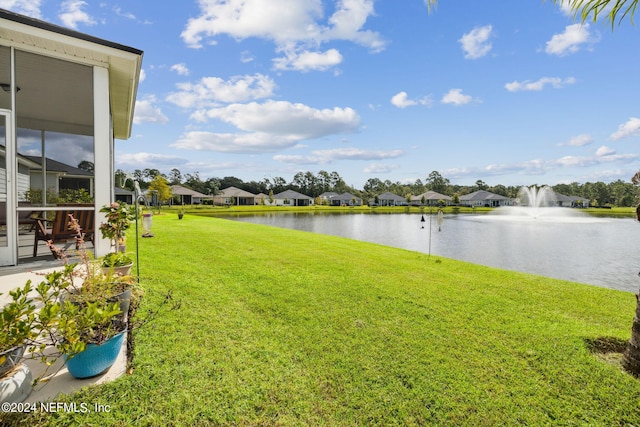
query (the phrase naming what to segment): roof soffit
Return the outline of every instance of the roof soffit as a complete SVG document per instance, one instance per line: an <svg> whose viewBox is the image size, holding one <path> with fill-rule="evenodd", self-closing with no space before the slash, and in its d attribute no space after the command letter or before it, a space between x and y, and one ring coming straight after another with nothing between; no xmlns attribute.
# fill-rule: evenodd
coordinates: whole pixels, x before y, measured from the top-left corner
<svg viewBox="0 0 640 427"><path fill-rule="evenodd" d="M114 136L119 139L126 139L130 136L133 119L133 114L142 59L142 51L112 43L95 38L77 33L87 39L75 37L75 32L64 29L59 30L69 32L69 35L6 19L0 17L0 45L10 46L26 51L91 66L100 66L109 69L109 87L111 102L111 108L113 116ZM37 24L41 21L32 20Z"/></svg>

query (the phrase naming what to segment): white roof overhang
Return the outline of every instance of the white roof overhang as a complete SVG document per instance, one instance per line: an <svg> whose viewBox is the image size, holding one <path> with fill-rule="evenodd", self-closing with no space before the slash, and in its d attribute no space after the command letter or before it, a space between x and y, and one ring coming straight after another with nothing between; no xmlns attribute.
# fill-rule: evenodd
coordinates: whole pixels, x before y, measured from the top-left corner
<svg viewBox="0 0 640 427"><path fill-rule="evenodd" d="M131 136L135 103L142 62L143 51L111 42L21 15L0 9L0 45L14 47L19 50L83 65L104 67L108 69L110 104L113 121L114 138L127 139ZM35 129L42 129L81 134L89 134L93 127L93 117L88 118L86 111L73 111L73 105L83 105L82 102L65 102L64 116L75 118L73 123L66 123L58 117L47 117L37 113L38 101L48 96L56 97L56 93L60 93L60 88L55 88L40 79L33 79L23 76L24 80L40 82L40 86L31 89L22 87L19 93L21 104L20 114L24 116L24 121L18 125ZM77 87L77 82L83 80L64 74L70 71L62 65L50 67L43 71L56 80L69 86L64 98L76 96L80 97L93 96L92 89ZM21 70L17 69L15 74L20 74ZM53 72L60 74L52 77ZM27 111L33 107L33 112Z"/></svg>

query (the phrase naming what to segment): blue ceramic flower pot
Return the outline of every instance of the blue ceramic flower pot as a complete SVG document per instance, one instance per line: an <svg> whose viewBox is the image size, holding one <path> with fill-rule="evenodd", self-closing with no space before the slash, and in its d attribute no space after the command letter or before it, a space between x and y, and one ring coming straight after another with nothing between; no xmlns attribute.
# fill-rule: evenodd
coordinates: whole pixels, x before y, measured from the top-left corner
<svg viewBox="0 0 640 427"><path fill-rule="evenodd" d="M117 358L121 348L125 334L124 331L99 345L93 344L88 344L85 350L68 359L65 357L67 369L72 376L79 379L93 377L102 373L112 366Z"/></svg>

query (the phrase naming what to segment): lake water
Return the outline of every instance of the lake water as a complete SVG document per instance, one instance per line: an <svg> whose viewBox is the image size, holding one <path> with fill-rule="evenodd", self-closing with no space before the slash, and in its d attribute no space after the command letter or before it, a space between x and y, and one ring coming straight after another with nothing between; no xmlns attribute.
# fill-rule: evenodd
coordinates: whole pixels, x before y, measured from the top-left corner
<svg viewBox="0 0 640 427"><path fill-rule="evenodd" d="M425 215L425 222L421 222L421 214L317 214L271 213L256 215L230 216L231 219L343 237L407 249L499 268L524 272L627 291L636 292L640 284L640 224L632 218L599 218L587 216L531 219L494 214L474 215L445 215L439 227L436 215Z"/></svg>

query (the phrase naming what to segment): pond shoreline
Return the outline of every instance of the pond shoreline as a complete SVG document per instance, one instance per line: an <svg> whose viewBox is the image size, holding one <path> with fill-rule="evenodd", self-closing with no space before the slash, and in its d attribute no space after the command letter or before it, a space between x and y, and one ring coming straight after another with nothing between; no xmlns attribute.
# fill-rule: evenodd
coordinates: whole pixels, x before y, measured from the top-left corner
<svg viewBox="0 0 640 427"><path fill-rule="evenodd" d="M638 262L636 254L640 253L640 238L633 238L635 232L640 237L640 228L635 220L627 217L584 214L574 218L526 220L512 219L488 212L480 214L444 214L441 226L435 217L423 216L418 212L379 215L362 213L358 215L320 213L314 214L291 212L235 213L216 217L243 222L248 222L284 228L342 237L400 248L507 270L517 271L636 293L638 286Z"/></svg>

